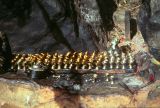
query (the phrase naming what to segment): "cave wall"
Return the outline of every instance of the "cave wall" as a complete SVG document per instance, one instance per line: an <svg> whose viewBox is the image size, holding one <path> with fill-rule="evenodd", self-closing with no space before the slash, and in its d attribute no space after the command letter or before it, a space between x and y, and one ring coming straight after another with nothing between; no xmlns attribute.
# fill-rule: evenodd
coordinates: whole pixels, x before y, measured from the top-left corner
<svg viewBox="0 0 160 108"><path fill-rule="evenodd" d="M75 0L77 1L71 0L69 1L67 0L13 0L15 1L10 0L0 0L0 30L5 32L7 34L11 46L12 52L17 53L28 53L51 52L65 52L69 50L84 51L104 50L106 48L106 44L108 40L108 32L112 29L114 24L112 20L112 15L116 8L116 5L114 1L107 2L106 0ZM88 15L92 15L89 16L96 19L90 22L89 22L84 18ZM81 10L85 10L83 14ZM113 6L112 10L109 8ZM105 6L108 5L108 8ZM105 10L108 9L108 11ZM96 12L96 14L93 13Z"/></svg>
<svg viewBox="0 0 160 108"><path fill-rule="evenodd" d="M150 52L158 59L160 59L160 55L159 57L160 51L159 52L160 46L160 42L159 44L160 36L160 9L159 5L160 7L160 1L158 0L142 0L142 4L140 8L140 10L138 16L138 24L144 39L147 43L150 48Z"/></svg>
<svg viewBox="0 0 160 108"><path fill-rule="evenodd" d="M84 51L102 50L106 49L107 43L110 37L111 36L107 34L114 28L114 23L112 17L117 8L117 4L121 2L127 2L129 3L140 2L142 3L137 19L138 24L144 38L150 47L154 49L154 50L150 52L159 52L156 50L160 49L159 40L160 39L159 34L159 15L160 17L159 7L160 3L159 0L128 0L130 1L122 0L70 0L68 3L68 0L13 0L15 1L9 0L0 0L0 30L6 32L10 42L11 46L12 52L17 53L17 52L22 53L28 53L51 52L65 52L69 50Z"/></svg>

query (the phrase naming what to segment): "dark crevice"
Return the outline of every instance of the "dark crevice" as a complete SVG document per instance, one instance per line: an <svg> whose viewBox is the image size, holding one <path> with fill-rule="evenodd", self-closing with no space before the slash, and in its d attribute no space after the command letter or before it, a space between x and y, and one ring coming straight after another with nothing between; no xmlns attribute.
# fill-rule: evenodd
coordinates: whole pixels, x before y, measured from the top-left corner
<svg viewBox="0 0 160 108"><path fill-rule="evenodd" d="M2 56L4 57L0 57L1 59L4 58L3 68L6 72L8 69L11 65L12 54L10 45L7 37L6 34L0 31L0 56Z"/></svg>
<svg viewBox="0 0 160 108"><path fill-rule="evenodd" d="M130 23L131 36L131 39L136 35L137 31L137 24L136 19L133 19L133 17L130 21L131 25Z"/></svg>
<svg viewBox="0 0 160 108"><path fill-rule="evenodd" d="M112 20L113 14L116 10L117 8L117 6L114 0L96 0L99 8L101 17L103 22L102 24L105 29L105 30L110 31L113 29L114 25L113 18Z"/></svg>
<svg viewBox="0 0 160 108"><path fill-rule="evenodd" d="M72 14L71 18L74 24L74 31L77 37L79 37L79 27L77 15L77 10L76 12L75 5L77 4L74 4L74 0L72 0L70 4L71 4L71 12L72 12L71 16Z"/></svg>

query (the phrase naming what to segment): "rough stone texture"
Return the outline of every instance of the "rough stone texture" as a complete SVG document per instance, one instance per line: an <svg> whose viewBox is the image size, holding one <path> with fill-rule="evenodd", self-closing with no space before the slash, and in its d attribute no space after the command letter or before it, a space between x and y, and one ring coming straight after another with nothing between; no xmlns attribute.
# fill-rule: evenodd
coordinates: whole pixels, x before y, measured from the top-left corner
<svg viewBox="0 0 160 108"><path fill-rule="evenodd" d="M157 87L158 84L159 86L159 81L158 81L151 85L143 89L136 94L134 96L127 93L128 91L123 91L124 93L129 95L116 94L104 95L84 95L86 96L80 95L72 95L63 90L53 89L49 87L41 86L36 83L32 81L25 81L9 80L1 78L0 81L0 88L1 86L0 93L1 93L0 98L0 102L1 108L45 108L74 108L109 108L114 107L114 108L135 107L159 107L159 101L160 97L159 95L154 93L154 99L148 98L148 96L153 95L148 91L153 90L160 91ZM134 98L137 101L133 101L133 96Z"/></svg>
<svg viewBox="0 0 160 108"><path fill-rule="evenodd" d="M112 0L108 1L104 0L76 0L74 1L72 0L68 2L67 0L27 0L29 1L21 0L17 0L13 1L9 0L1 0L0 5L0 30L1 30L7 33L11 46L12 52L17 53L17 52L22 53L28 53L51 52L65 52L69 50L83 51L104 50L106 46L108 39L108 32L112 29L114 24L112 18L113 13L116 9L116 3Z"/></svg>
<svg viewBox="0 0 160 108"><path fill-rule="evenodd" d="M50 52L65 52L72 49L74 50L81 51L86 51L86 50L90 51L97 50L88 31L83 28L83 24L80 24L79 31L79 37L76 37L74 30L74 26L73 22L71 18L65 15L65 8L59 4L59 0L46 0L42 2L43 1L37 0L33 0L25 1L21 0L22 4L17 4L21 2L19 0L15 0L12 4L12 8L7 9L7 5L9 8L11 2L9 1L2 0L0 3L1 7L3 11L0 11L0 30L4 31L7 35L8 36L11 47L13 53L29 53ZM20 12L24 13L28 13L28 17L27 18L24 14L22 18L22 16L19 16L15 13L20 13ZM28 5L21 10L18 8L21 8L21 5ZM4 11L7 17L5 18L3 17L3 13Z"/></svg>
<svg viewBox="0 0 160 108"><path fill-rule="evenodd" d="M151 53L158 59L160 58L159 55L160 44L159 43L160 38L159 29L160 23L159 19L160 15L159 13L160 11L159 4L160 6L160 1L158 0L146 0L142 2L142 7L141 5L140 11L138 17L138 24L143 36L143 37L147 43L150 48L152 48L154 49L151 49Z"/></svg>
<svg viewBox="0 0 160 108"><path fill-rule="evenodd" d="M120 24L124 30L124 26L125 16L125 10L119 9L115 12L114 11L113 18L114 22L116 25Z"/></svg>
<svg viewBox="0 0 160 108"><path fill-rule="evenodd" d="M125 26L125 23L129 22L129 20L125 20L128 19L125 17L129 16L130 18L130 28L131 39L135 36L136 36L140 35L139 30L137 27L137 14L139 10L140 5L140 1L135 1L135 2L131 0L127 0L125 3L123 0L120 0L118 4L117 2L118 7L116 11L114 12L113 17L114 22L116 26L115 27L115 28L119 27L117 28L122 30L120 31L124 31L127 30L128 32L129 28L129 26L128 28L127 26L128 30L126 29L125 28L126 24ZM121 33L121 35L123 35L126 33ZM125 14L128 13L130 14Z"/></svg>
<svg viewBox="0 0 160 108"><path fill-rule="evenodd" d="M10 18L6 17L6 19L0 20L0 29L7 32L12 49L13 52L27 53L50 52L57 52L59 51L64 52L70 49L70 45L73 49L85 51L84 50L92 51L98 49L94 42L92 40L92 34L89 33L88 29L84 28L89 25L93 27L93 31L98 29L101 24L97 26L94 25L96 21L87 23L87 19L82 21L84 22L79 24L79 37L76 37L76 33L72 31L74 31L74 27L73 20L68 17L64 17L65 12L64 7L59 6L57 0L43 0L42 2L39 0L32 1L28 0L32 5L28 7L24 4L19 7L23 12L23 7L28 9L25 13L29 14L28 18L24 21L18 17L14 17ZM10 80L1 78L0 81L0 104L2 108L50 108L100 108L113 107L117 108L132 107L160 107L159 101L160 99L158 86L160 81L157 81L153 84L142 89L136 94L131 94L126 90L118 88L116 92L113 93L112 90L108 90L110 94L96 95L76 95L70 94L66 91L62 90L54 89L49 86L45 86L49 83L42 81L47 84L42 86L38 84L33 81L25 79L21 80L17 80L11 79ZM133 40L136 45L135 47L136 51L140 51L141 49L148 48L144 44L142 37L134 37ZM107 2L104 2L100 0L95 0L89 9L93 11L96 10L99 4L106 6ZM155 17L151 18L150 22L154 22L158 18L156 15L160 13L156 11L159 7L155 5L158 1L152 1L152 7L155 10ZM105 10L106 13L98 13L98 17L101 16L104 22L106 17L109 11L109 19L112 18L113 11ZM130 77L124 80L130 84L134 84L129 82L142 83ZM58 34L62 37L62 33L65 38L61 37L61 42L56 36L58 35L54 31L57 25ZM81 3L85 2L90 4L92 1L81 0ZM7 10L7 15L12 14L10 10ZM141 26L145 28L148 25L143 25L143 22ZM104 40L97 40L98 44ZM113 23L112 21L109 23L110 27ZM2 9L6 9L6 7L1 6ZM146 21L144 17L142 17L143 21ZM94 2L99 1L98 5ZM88 16L87 12L83 14ZM95 86L96 89L100 86ZM137 0L130 0L133 2ZM108 2L112 4L115 2ZM67 42L69 43L63 43L64 41ZM4 2L8 0L2 0ZM19 3L19 0L15 1ZM99 24L102 21L98 21ZM139 35L139 31L138 33L135 35ZM134 98L137 101L133 101ZM147 15L144 13L143 16ZM106 9L103 8L99 10ZM84 15L79 15L82 17ZM1 18L5 16L0 16ZM58 27L61 29L59 31ZM46 16L46 12L48 13ZM21 17L26 15L22 15ZM100 15L104 15L103 17ZM82 7L85 8L85 6Z"/></svg>
<svg viewBox="0 0 160 108"><path fill-rule="evenodd" d="M126 34L124 33L125 29L125 12L126 10L130 10L131 12L131 27L130 29L131 35L132 41L131 39L132 45L131 43L132 50L133 52L131 53L136 54L140 51L148 52L149 50L148 45L144 39L139 28L139 26L137 26L137 15L139 11L139 7L141 6L141 0L126 0L128 1L124 0L118 0L119 2L118 8L117 9L114 13L113 16L113 20L116 26L115 25L115 30L111 31L112 36L113 35L114 35L118 36L116 37L123 36ZM126 3L124 2L126 1Z"/></svg>

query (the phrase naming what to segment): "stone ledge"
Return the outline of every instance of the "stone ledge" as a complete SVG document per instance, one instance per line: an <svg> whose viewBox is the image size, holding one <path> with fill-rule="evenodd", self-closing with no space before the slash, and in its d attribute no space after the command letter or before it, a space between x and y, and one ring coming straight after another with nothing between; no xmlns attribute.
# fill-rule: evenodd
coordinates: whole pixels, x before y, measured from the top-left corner
<svg viewBox="0 0 160 108"><path fill-rule="evenodd" d="M42 86L32 81L9 80L8 79L0 78L0 88L1 86L0 93L0 102L1 108L109 108L114 107L114 108L135 107L158 107L160 106L159 99L160 101L160 96L156 95L155 95L154 91L159 92L160 92L160 88L155 90L156 86L160 83L160 81L158 81L151 85L145 88L138 92L134 97L136 101L132 101L133 97L132 95L121 95L117 94L103 95L87 95L83 96L70 94L63 90L59 90L51 88L52 87ZM150 98L153 93L154 94L154 98ZM126 92L127 93L129 91L124 91L124 93ZM150 95L147 94L149 93Z"/></svg>

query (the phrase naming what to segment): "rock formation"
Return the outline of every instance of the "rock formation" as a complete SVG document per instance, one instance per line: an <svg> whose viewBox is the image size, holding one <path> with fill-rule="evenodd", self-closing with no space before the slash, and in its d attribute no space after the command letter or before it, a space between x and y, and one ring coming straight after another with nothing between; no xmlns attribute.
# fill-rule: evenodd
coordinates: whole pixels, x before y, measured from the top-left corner
<svg viewBox="0 0 160 108"><path fill-rule="evenodd" d="M141 31L145 41L146 41L150 48L150 52L158 59L160 59L159 54L160 54L159 52L160 46L159 42L160 38L160 34L159 30L160 32L159 26L160 28L160 19L159 21L160 15L160 9L159 4L160 6L160 1L158 0L142 0L142 5L141 5L138 17L138 21L139 27Z"/></svg>

